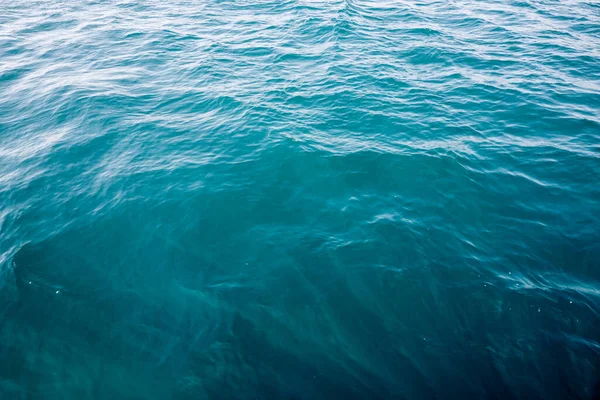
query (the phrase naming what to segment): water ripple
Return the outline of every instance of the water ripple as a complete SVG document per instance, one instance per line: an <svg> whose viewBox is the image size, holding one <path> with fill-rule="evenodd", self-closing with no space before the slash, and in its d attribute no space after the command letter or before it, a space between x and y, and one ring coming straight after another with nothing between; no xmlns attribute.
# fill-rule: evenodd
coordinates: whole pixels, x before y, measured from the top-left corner
<svg viewBox="0 0 600 400"><path fill-rule="evenodd" d="M169 2L122 0L73 2L20 0L0 4L0 359L0 398L30 399L233 398L591 398L600 372L600 185L600 6L589 0L415 1L370 0Z"/></svg>

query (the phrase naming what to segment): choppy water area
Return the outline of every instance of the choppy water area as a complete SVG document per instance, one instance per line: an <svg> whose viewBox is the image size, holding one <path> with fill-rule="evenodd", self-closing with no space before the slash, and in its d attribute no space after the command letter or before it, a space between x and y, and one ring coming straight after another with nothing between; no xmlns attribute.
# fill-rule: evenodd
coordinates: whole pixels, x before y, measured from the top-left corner
<svg viewBox="0 0 600 400"><path fill-rule="evenodd" d="M4 1L0 6L0 398L5 399L568 399L589 399L600 376L600 4L594 1L507 0L493 1L126 1Z"/></svg>

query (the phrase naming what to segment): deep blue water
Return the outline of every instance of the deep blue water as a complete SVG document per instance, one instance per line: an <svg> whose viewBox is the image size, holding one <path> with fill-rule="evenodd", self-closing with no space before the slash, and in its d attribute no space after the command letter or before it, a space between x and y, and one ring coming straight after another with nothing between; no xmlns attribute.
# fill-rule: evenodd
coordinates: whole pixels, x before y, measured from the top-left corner
<svg viewBox="0 0 600 400"><path fill-rule="evenodd" d="M0 3L0 399L58 400L69 399L582 399L592 398L600 375L600 3L593 0L303 1L16 1Z"/></svg>

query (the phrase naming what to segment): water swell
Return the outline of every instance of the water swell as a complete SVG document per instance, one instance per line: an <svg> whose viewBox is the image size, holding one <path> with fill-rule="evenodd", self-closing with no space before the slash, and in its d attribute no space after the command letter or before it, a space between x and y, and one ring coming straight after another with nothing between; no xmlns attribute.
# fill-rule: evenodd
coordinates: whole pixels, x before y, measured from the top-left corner
<svg viewBox="0 0 600 400"><path fill-rule="evenodd" d="M19 2L0 5L0 343L0 397L15 398L495 398L589 398L598 375L600 191L600 118L598 6L588 1L414 2L348 1L290 2L201 2L197 4L116 1L69 4L58 2Z"/></svg>

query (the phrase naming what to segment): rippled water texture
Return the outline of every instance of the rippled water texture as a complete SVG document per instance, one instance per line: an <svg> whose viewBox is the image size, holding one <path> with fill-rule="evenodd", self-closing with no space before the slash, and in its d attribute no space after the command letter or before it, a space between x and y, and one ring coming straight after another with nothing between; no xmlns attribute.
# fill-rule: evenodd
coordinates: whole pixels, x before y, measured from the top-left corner
<svg viewBox="0 0 600 400"><path fill-rule="evenodd" d="M600 375L600 4L593 0L305 1L17 1L0 3L0 399L90 399L578 399L591 398Z"/></svg>

